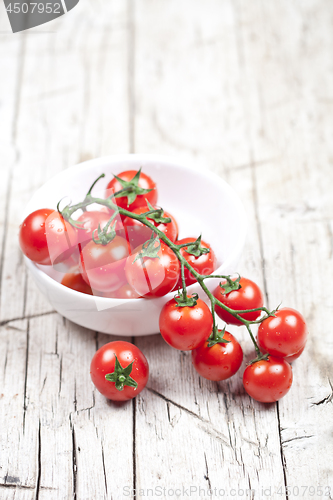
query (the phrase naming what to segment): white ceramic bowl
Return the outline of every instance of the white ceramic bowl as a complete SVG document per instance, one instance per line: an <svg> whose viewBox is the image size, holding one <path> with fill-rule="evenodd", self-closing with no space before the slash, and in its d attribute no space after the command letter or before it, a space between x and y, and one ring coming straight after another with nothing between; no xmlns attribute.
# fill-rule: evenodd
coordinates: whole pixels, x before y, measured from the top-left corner
<svg viewBox="0 0 333 500"><path fill-rule="evenodd" d="M175 216L179 226L179 238L202 235L202 239L210 243L217 257L218 267L214 274L230 274L237 271L237 267L244 244L246 231L246 217L242 203L232 188L222 179L213 173L194 170L166 157L151 155L137 155L133 154L100 158L79 164L60 173L44 184L34 195L25 209L23 217L39 208L56 208L57 202L65 196L69 196L74 203L81 201L92 182L103 172L107 175L94 187L93 196L103 196L104 190L112 175L128 169L137 169L141 166L143 171L153 178L157 185L158 193L158 204ZM174 296L175 291L157 299L113 299L86 295L68 288L60 284L63 275L48 266L37 266L25 257L26 263L41 292L45 295L55 310L75 323L94 330L121 336L133 336L154 334L159 331L158 322L160 310L164 304ZM188 287L189 293L197 292L202 299L207 298L197 283ZM218 283L218 279L210 279L205 282L209 289L214 289Z"/></svg>

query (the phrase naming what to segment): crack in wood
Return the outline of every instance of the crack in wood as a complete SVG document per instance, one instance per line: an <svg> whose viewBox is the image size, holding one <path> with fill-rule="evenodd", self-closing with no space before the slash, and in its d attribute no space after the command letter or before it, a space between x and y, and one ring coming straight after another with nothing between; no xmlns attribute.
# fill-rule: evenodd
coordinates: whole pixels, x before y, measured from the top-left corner
<svg viewBox="0 0 333 500"><path fill-rule="evenodd" d="M0 327L7 325L12 322L23 320L28 320L45 316L53 314L58 314L57 311L53 310L51 311L49 311L42 313L30 315L17 317L6 320L0 322Z"/></svg>
<svg viewBox="0 0 333 500"><path fill-rule="evenodd" d="M41 430L41 423L39 419L38 435L38 439L37 456L37 478L36 489L35 500L39 500L40 485L41 479Z"/></svg>
<svg viewBox="0 0 333 500"><path fill-rule="evenodd" d="M24 386L23 403L23 434L25 434L25 422L27 406L27 386L28 366L29 354L30 334L30 323L28 320L27 324L26 337L26 349L25 370Z"/></svg>

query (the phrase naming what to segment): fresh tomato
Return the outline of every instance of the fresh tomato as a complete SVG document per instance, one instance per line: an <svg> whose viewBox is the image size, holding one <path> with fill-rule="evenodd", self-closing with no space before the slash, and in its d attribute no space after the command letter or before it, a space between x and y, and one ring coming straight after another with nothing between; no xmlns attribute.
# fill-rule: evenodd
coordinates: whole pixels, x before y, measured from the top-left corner
<svg viewBox="0 0 333 500"><path fill-rule="evenodd" d="M140 296L133 289L128 283L123 285L120 288L113 292L105 293L102 295L105 297L112 298L129 299L133 299L140 298Z"/></svg>
<svg viewBox="0 0 333 500"><path fill-rule="evenodd" d="M196 348L205 342L211 333L213 326L213 321L212 314L206 303L199 299L196 300L196 305L190 306L179 306L174 298L165 304L161 311L159 319L159 326L161 334L165 341L171 346L180 350L191 350Z"/></svg>
<svg viewBox="0 0 333 500"><path fill-rule="evenodd" d="M174 289L178 280L179 270L179 262L173 251L163 243L158 243L155 239L153 245L156 251L156 256L152 257L142 256L143 246L137 248L134 254L128 257L125 268L126 278L131 287L141 296L146 298L159 297L165 295Z"/></svg>
<svg viewBox="0 0 333 500"><path fill-rule="evenodd" d="M274 356L281 357L285 357L294 355L304 347L307 340L308 332L304 318L299 312L291 308L282 308L275 312L275 317L269 317L262 322L258 330L258 342L261 349Z"/></svg>
<svg viewBox="0 0 333 500"><path fill-rule="evenodd" d="M20 226L19 237L20 246L24 255L37 264L48 265L60 263L66 260L77 248L78 238L76 229L60 215L58 211L50 209L39 209L28 215Z"/></svg>
<svg viewBox="0 0 333 500"><path fill-rule="evenodd" d="M181 254L186 260L194 269L196 271L201 274L206 275L212 274L216 267L216 258L211 246L207 243L201 240L201 247L210 251L206 253L202 253L202 255L196 256L188 252L190 252L192 248L184 247L179 250ZM184 273L186 286L196 283L196 279L185 266ZM189 237L177 241L176 244L183 244L188 243L193 245L197 242L196 238ZM179 275L177 286L178 289L182 287L181 275Z"/></svg>
<svg viewBox="0 0 333 500"><path fill-rule="evenodd" d="M293 378L291 365L281 358L269 356L267 360L263 360L257 361L249 365L244 371L243 380L244 387L247 393L254 399L260 402L267 403L275 402L283 397L289 390L292 384L292 380Z"/></svg>
<svg viewBox="0 0 333 500"><path fill-rule="evenodd" d="M225 330L223 337L229 343L217 343L210 347L208 345L210 341L206 341L203 345L192 351L192 362L197 372L206 379L216 381L221 381L229 378L235 374L239 369L242 363L243 357L243 352L241 346L232 334L226 331Z"/></svg>
<svg viewBox="0 0 333 500"><path fill-rule="evenodd" d="M139 348L129 342L121 341L115 341L106 344L97 351L93 357L90 368L91 379L97 390L107 398L116 401L124 401L129 400L135 397L143 390L147 383L149 375L149 368L147 360Z"/></svg>
<svg viewBox="0 0 333 500"><path fill-rule="evenodd" d="M264 301L262 292L261 291L257 284L247 278L241 277L239 281L240 289L231 291L228 293L224 293L226 290L219 285L213 292L214 296L221 302L232 310L245 310L258 308L263 306ZM215 310L219 317L228 324L238 325L242 325L241 321L235 318L231 314L220 307L221 306L216 305ZM241 317L249 321L255 321L262 313L259 311L240 314ZM222 285L226 285L226 281L221 281Z"/></svg>
<svg viewBox="0 0 333 500"><path fill-rule="evenodd" d="M83 212L77 220L78 223L82 223L81 229L78 229L78 237L79 243L83 244L87 243L92 240L92 234L97 230L99 225L102 230L107 224L111 216L110 212L94 210L95 211L89 211ZM97 237L96 233L93 235Z"/></svg>
<svg viewBox="0 0 333 500"><path fill-rule="evenodd" d="M125 269L126 260L129 254L128 244L126 240L120 236L116 235L113 240L106 244L96 244L93 240L82 248L80 255L80 271L85 281L90 285L93 290L98 290L102 292L112 292L118 289L123 285L126 284Z"/></svg>
<svg viewBox="0 0 333 500"><path fill-rule="evenodd" d="M106 197L109 197L112 193L116 193L126 187L129 188L126 195L114 199L119 207L131 211L145 204L147 199L154 206L157 202L157 192L156 185L150 177L140 171L129 170L120 173L111 180L107 186ZM142 194L138 194L135 196L136 192L140 192L144 190L146 191ZM152 190L147 193L146 190Z"/></svg>
<svg viewBox="0 0 333 500"><path fill-rule="evenodd" d="M124 220L124 226L130 246L134 249L149 240L152 234L152 230L140 222L127 216ZM159 222L159 217L155 221L154 218L148 217L147 218L151 223L161 231L173 242L175 241L178 235L178 227L174 217L167 212L161 211L160 217L165 218L170 218L172 222ZM151 209L146 205L134 209L132 212L139 215L149 211Z"/></svg>
<svg viewBox="0 0 333 500"><path fill-rule="evenodd" d="M61 284L76 291L86 294L93 295L91 288L82 277L82 275L78 272L74 272L76 273L66 273L61 282Z"/></svg>

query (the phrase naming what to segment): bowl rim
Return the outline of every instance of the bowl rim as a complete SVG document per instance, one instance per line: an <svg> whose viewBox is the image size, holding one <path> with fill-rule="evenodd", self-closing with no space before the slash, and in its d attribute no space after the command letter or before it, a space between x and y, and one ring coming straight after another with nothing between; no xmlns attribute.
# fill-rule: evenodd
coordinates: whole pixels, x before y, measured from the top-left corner
<svg viewBox="0 0 333 500"><path fill-rule="evenodd" d="M229 257L215 270L213 274L220 274L221 267L228 267L232 259L233 252L238 248L243 248L246 238L246 212L243 204L239 196L233 188L222 178L214 172L193 167L187 161L172 155L167 155L127 153L128 154L121 154L104 156L84 161L67 168L53 176L39 187L30 199L24 210L24 217L28 216L27 209L33 199L38 193L54 183L55 179L66 178L69 173L75 176L78 172L82 172L83 165L87 170L92 166L121 162L135 163L140 162L156 162L168 164L172 164L182 170L195 172L197 175L208 178L223 189L229 191L237 201L235 207L238 212L240 223L240 230L237 238ZM134 302L136 303L148 300L143 298L135 298L131 299L102 297L94 295L88 295L64 286L59 282L49 276L33 262L24 256L25 263L32 273L37 275L48 286L52 286L62 292L66 287L66 293L77 298L85 296L85 300L97 301L102 305L109 303L114 305ZM158 300L165 298L172 299L175 293L175 289L164 296L150 299L151 300ZM186 288L190 291L197 284L195 283Z"/></svg>

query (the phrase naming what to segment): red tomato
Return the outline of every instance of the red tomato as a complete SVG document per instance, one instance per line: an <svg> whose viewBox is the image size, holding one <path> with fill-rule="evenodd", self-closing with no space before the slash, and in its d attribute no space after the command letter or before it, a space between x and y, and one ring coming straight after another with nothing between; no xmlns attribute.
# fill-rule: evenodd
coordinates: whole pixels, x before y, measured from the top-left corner
<svg viewBox="0 0 333 500"><path fill-rule="evenodd" d="M153 189L150 192L136 196L136 199L132 203L128 204L128 196L123 196L115 199L118 206L130 211L134 210L136 208L146 204L146 199L154 206L157 202L157 192L156 185L150 177L142 172L141 172L138 183L138 187L145 189ZM106 197L110 196L111 193L115 193L123 189L122 184L115 178L109 182L107 186ZM125 181L130 181L134 178L138 171L132 170L128 170L121 173L117 176Z"/></svg>
<svg viewBox="0 0 333 500"><path fill-rule="evenodd" d="M129 253L127 241L123 238L119 236L115 236L113 240L106 245L98 244L92 241L82 248L80 255L80 271L85 281L90 285L93 290L98 290L102 292L112 292L118 289L126 283L125 271L124 269L127 257Z"/></svg>
<svg viewBox="0 0 333 500"><path fill-rule="evenodd" d="M224 295L224 290L219 286L214 290L213 294L217 299L228 307L234 310L247 310L262 307L264 302L263 295L259 287L252 281L243 277L239 281L241 288L237 290L234 290ZM229 313L216 304L215 310L219 317L228 324L238 325L242 325L241 321L235 318ZM240 314L241 317L249 321L255 321L260 316L261 311ZM227 281L222 281L223 285Z"/></svg>
<svg viewBox="0 0 333 500"><path fill-rule="evenodd" d="M127 234L127 238L130 243L131 248L136 248L144 243L149 240L152 234L152 230L143 224L139 221L138 221L127 216L124 220L124 227ZM163 217L167 218L171 218L171 223L159 223L148 217L147 217L150 222L161 231L173 242L176 240L178 233L178 227L174 217L167 212L163 212ZM139 215L144 213L150 210L147 205L142 206L132 210L133 213Z"/></svg>
<svg viewBox="0 0 333 500"><path fill-rule="evenodd" d="M145 257L136 259L138 254L142 249L142 247L138 247L133 255L129 256L126 263L125 270L127 280L131 287L141 296L146 298L159 297L165 295L174 289L178 279L179 271L179 262L173 251L162 242L157 257Z"/></svg>
<svg viewBox="0 0 333 500"><path fill-rule="evenodd" d="M22 252L31 260L36 263L44 265L48 265L60 263L66 260L73 252L77 245L77 230L60 215L58 211L50 209L40 209L29 214L20 226L19 241Z"/></svg>
<svg viewBox="0 0 333 500"><path fill-rule="evenodd" d="M187 252L187 246L180 249L181 254L186 260L194 269L196 271L201 274L206 275L212 274L216 267L216 258L211 246L203 241L201 241L201 246L205 248L209 248L210 252L197 257ZM196 282L196 278L191 274L189 270L185 267L184 271L186 287ZM198 239L189 237L177 241L176 244L194 243ZM177 288L182 288L181 274L180 274L178 279Z"/></svg>
<svg viewBox="0 0 333 500"><path fill-rule="evenodd" d="M102 230L110 220L111 214L104 211L99 211L95 210L93 211L89 211L83 212L77 220L78 223L83 223L82 230L81 227L78 231L78 237L79 243L83 244L88 242L92 240L92 234L96 229L97 231L99 224ZM95 232L93 237L97 238L97 232Z"/></svg>
<svg viewBox="0 0 333 500"><path fill-rule="evenodd" d="M254 399L260 402L267 403L275 402L283 397L289 390L292 384L293 375L291 365L281 358L269 356L267 360L258 361L249 365L244 371L243 380L244 387L247 393Z"/></svg>
<svg viewBox="0 0 333 500"><path fill-rule="evenodd" d="M164 306L161 311L159 319L159 326L161 334L165 341L171 346L180 350L191 350L196 348L207 340L212 331L213 325L212 313L206 304L201 299L197 299L197 304L191 307L187 306L182 307L178 306L175 299L171 299Z"/></svg>
<svg viewBox="0 0 333 500"><path fill-rule="evenodd" d="M91 288L82 277L82 275L78 272L74 273L67 273L63 278L61 284L76 291L87 294L92 295L93 295Z"/></svg>
<svg viewBox="0 0 333 500"><path fill-rule="evenodd" d="M134 398L143 390L147 383L149 375L149 368L147 360L139 348L129 342L121 341L115 341L106 344L96 352L92 360L90 368L90 373L92 381L99 392L109 399L116 401L125 401ZM106 376L113 373L116 381L107 380ZM121 367L117 371L116 361L116 357ZM135 383L138 386L134 387Z"/></svg>
<svg viewBox="0 0 333 500"><path fill-rule="evenodd" d="M103 294L104 297L114 298L127 299L133 299L140 298L140 296L133 290L131 286L127 283L122 286L117 290L116 291Z"/></svg>
<svg viewBox="0 0 333 500"><path fill-rule="evenodd" d="M235 374L241 366L243 358L243 352L240 345L233 335L226 331L225 330L223 337L230 342L228 343L215 343L212 347L208 347L208 341L196 349L192 350L192 362L197 372L206 379L216 381L221 381L229 378Z"/></svg>
<svg viewBox="0 0 333 500"><path fill-rule="evenodd" d="M308 333L306 324L302 315L297 311L291 308L283 308L275 312L275 317L269 317L262 322L258 330L258 341L260 348L274 356L281 357L292 356L302 349L305 345Z"/></svg>

